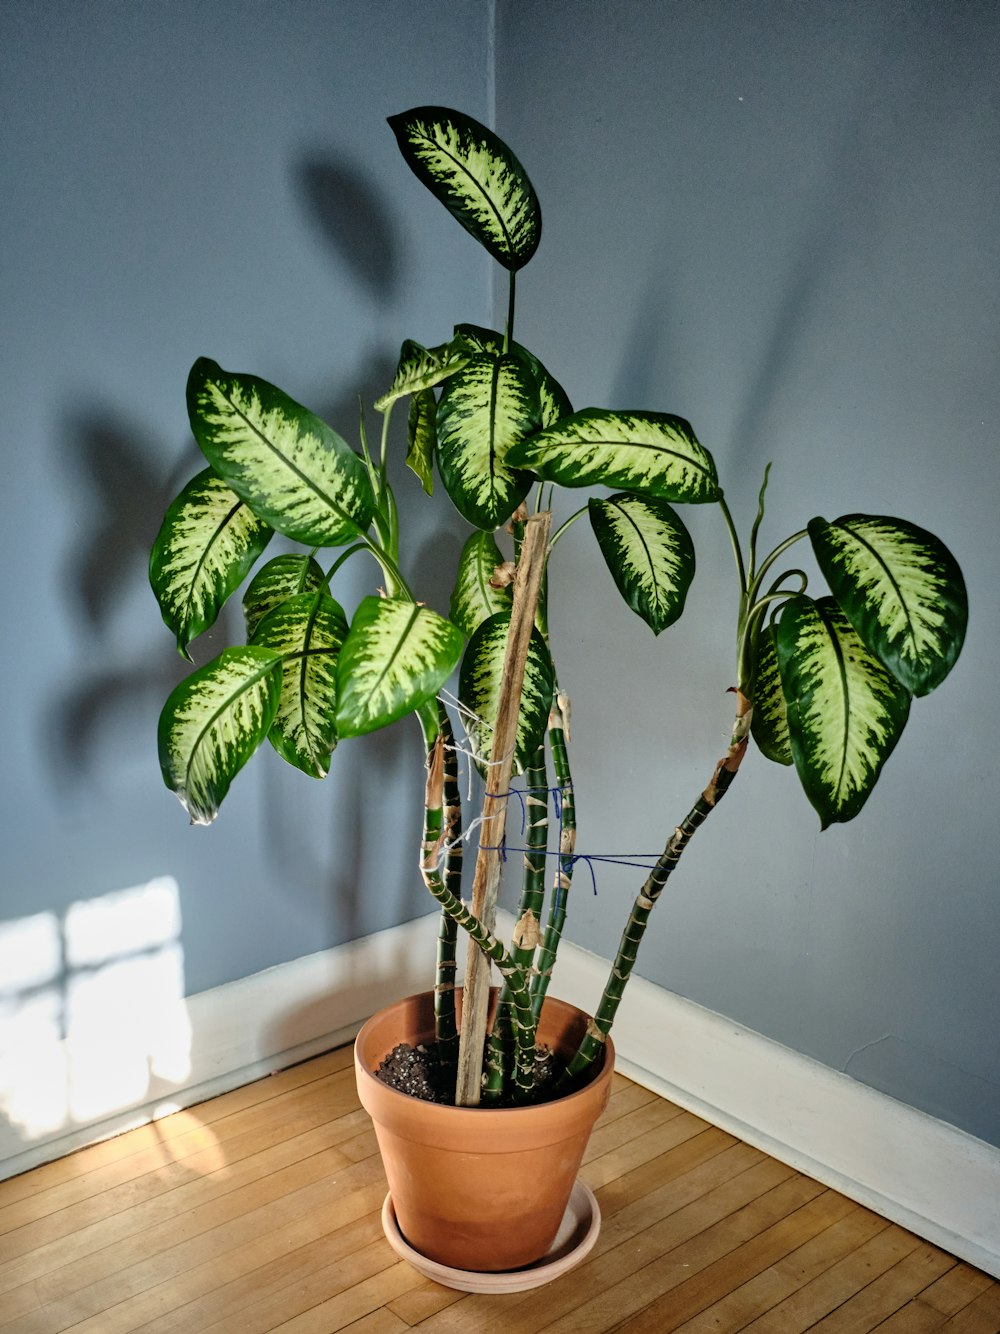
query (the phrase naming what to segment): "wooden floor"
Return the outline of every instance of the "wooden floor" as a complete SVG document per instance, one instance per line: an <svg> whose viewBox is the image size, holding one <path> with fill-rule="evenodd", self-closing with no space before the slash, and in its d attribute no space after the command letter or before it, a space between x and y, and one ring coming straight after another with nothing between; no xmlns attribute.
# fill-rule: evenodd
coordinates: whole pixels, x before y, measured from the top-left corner
<svg viewBox="0 0 1000 1334"><path fill-rule="evenodd" d="M569 1334L603 1334L607 1331L723 1331L918 1334L999 1334L1000 1284L924 1241L616 1075L612 1101L591 1142L583 1174L600 1201L604 1224L595 1250L582 1266L547 1288L508 1297L464 1296L430 1283L397 1259L380 1233L379 1212L386 1188L369 1121L357 1104L349 1049L343 1049L0 1184L0 1334L116 1334L331 1333L372 1334L560 1331Z"/></svg>

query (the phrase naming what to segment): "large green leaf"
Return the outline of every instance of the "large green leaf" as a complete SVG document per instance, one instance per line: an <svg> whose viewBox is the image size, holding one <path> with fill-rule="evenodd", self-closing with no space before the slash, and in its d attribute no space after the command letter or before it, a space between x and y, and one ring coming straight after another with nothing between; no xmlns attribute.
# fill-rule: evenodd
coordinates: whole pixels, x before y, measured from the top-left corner
<svg viewBox="0 0 1000 1334"><path fill-rule="evenodd" d="M923 696L940 684L956 661L964 639L968 616L967 595L961 571L953 555L936 536L909 522L891 517L851 514L830 523L815 517L807 526L818 563L836 599L866 645L913 694Z"/></svg>
<svg viewBox="0 0 1000 1334"><path fill-rule="evenodd" d="M412 396L408 411L407 437L408 443L405 463L419 479L426 494L433 494L433 456L437 441L436 426L437 401L433 389L427 388L419 391Z"/></svg>
<svg viewBox="0 0 1000 1334"><path fill-rule="evenodd" d="M462 661L459 679L459 696L464 712L465 725L477 764L482 772L491 757L494 724L496 720L511 613L509 609L494 615L482 623L471 638ZM545 733L554 691L554 670L544 638L534 626L529 640L516 737L514 762L516 771L522 772L531 761Z"/></svg>
<svg viewBox="0 0 1000 1334"><path fill-rule="evenodd" d="M239 585L270 539L274 530L256 515L210 468L193 478L169 506L150 555L149 577L165 623L176 636L179 653L189 659L187 648L191 640L215 623L220 608Z"/></svg>
<svg viewBox="0 0 1000 1334"><path fill-rule="evenodd" d="M868 650L832 597L815 600L798 594L785 603L777 623L776 646L794 762L805 791L820 817L822 826L851 820L863 807L908 718L910 694Z"/></svg>
<svg viewBox="0 0 1000 1334"><path fill-rule="evenodd" d="M532 469L542 478L571 487L601 484L680 503L715 502L721 495L713 458L700 444L687 421L671 415L651 412L619 412L590 408L576 413L513 446L508 453L508 465Z"/></svg>
<svg viewBox="0 0 1000 1334"><path fill-rule="evenodd" d="M537 197L525 171L507 145L487 127L461 113L442 107L422 106L388 119L404 158L416 176L497 261L511 272L519 269L531 259L541 238L541 212Z"/></svg>
<svg viewBox="0 0 1000 1334"><path fill-rule="evenodd" d="M473 356L465 367L445 382L437 412L437 462L442 481L457 510L476 527L491 531L504 523L527 493L532 481L530 473L513 469L504 462L510 446L539 427L539 398L536 384L524 361L517 355L494 356L485 354Z"/></svg>
<svg viewBox="0 0 1000 1334"><path fill-rule="evenodd" d="M254 511L279 531L310 546L335 546L347 543L366 530L373 514L374 498L363 462L337 433L307 409L267 382L249 375L226 372L213 361L202 357L192 366L187 389L188 412L195 438L215 470Z"/></svg>
<svg viewBox="0 0 1000 1334"><path fill-rule="evenodd" d="M562 418L572 414L572 406L566 392L535 355L521 344L515 341L510 348L528 364L538 387L540 403L540 426L546 427L554 424ZM497 357L503 353L504 336L497 331L469 324L462 324L455 327L456 342L464 346L471 352L488 353Z"/></svg>
<svg viewBox="0 0 1000 1334"><path fill-rule="evenodd" d="M258 624L252 643L280 654L282 665L282 684L278 707L268 735L273 747L286 761L313 777L324 778L337 741L336 716L337 656L349 629L344 611L324 587L294 596L280 603Z"/></svg>
<svg viewBox="0 0 1000 1334"><path fill-rule="evenodd" d="M398 399L436 386L464 365L468 358L468 353L455 341L428 349L408 338L403 342L393 383L389 390L376 401L375 406L377 410L384 413Z"/></svg>
<svg viewBox="0 0 1000 1334"><path fill-rule="evenodd" d="M460 628L467 638L471 637L482 622L491 616L510 607L512 599L511 585L495 589L489 582L497 567L503 563L504 558L491 532L476 531L466 541L460 556L455 586L452 595L449 614L452 622Z"/></svg>
<svg viewBox="0 0 1000 1334"><path fill-rule="evenodd" d="M694 546L688 531L678 515L667 502L656 498L621 492L604 500L590 499L589 516L602 553L623 599L657 634L680 618L695 570Z"/></svg>
<svg viewBox="0 0 1000 1334"><path fill-rule="evenodd" d="M266 616L284 601L301 593L317 590L325 585L323 572L317 561L309 553L287 553L274 558L266 563L255 576L244 593L243 608L248 640L252 638L257 627Z"/></svg>
<svg viewBox="0 0 1000 1334"><path fill-rule="evenodd" d="M264 648L245 646L226 649L220 656L182 681L169 696L160 715L158 734L159 759L165 784L175 792L196 825L212 823L235 775L260 745L274 720L281 688L281 659L276 653Z"/></svg>
<svg viewBox="0 0 1000 1334"><path fill-rule="evenodd" d="M778 666L774 625L766 625L761 630L757 649L752 702L751 732L758 747L767 758L782 765L792 765L793 757L788 725L787 710Z"/></svg>
<svg viewBox="0 0 1000 1334"><path fill-rule="evenodd" d="M413 711L432 699L458 663L464 639L459 629L432 610L404 600L367 597L360 602L339 656L337 680L337 728L341 737L364 734L376 730Z"/></svg>

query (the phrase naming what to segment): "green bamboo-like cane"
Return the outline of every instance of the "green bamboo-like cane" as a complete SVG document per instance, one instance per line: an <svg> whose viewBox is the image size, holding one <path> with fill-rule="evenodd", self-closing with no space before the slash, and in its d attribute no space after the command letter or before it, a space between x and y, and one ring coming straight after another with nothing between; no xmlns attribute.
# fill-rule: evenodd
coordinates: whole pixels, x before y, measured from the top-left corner
<svg viewBox="0 0 1000 1334"><path fill-rule="evenodd" d="M434 996L435 1033L439 1056L446 1069L454 1069L457 1063L459 1039L456 1019L455 990L457 959L458 922L442 908L437 943L437 973ZM451 723L444 705L438 702L438 721L442 740L443 802L442 824L445 848L443 883L455 899L460 899L463 861L461 797L458 779L457 753Z"/></svg>
<svg viewBox="0 0 1000 1334"><path fill-rule="evenodd" d="M650 915L668 879L693 835L724 796L737 773L747 746L752 710L750 700L737 689L738 706L728 751L716 767L711 780L683 821L673 832L656 864L636 898L598 1008L577 1050L562 1076L559 1086L565 1088L576 1080L594 1063L602 1049L633 968L637 952Z"/></svg>
<svg viewBox="0 0 1000 1334"><path fill-rule="evenodd" d="M567 913L568 896L572 881L576 838L576 818L574 792L567 745L568 738L570 705L568 697L556 688L548 722L548 734L560 803L560 846L545 933L539 948L532 980L532 1008L537 1022L551 978Z"/></svg>
<svg viewBox="0 0 1000 1334"><path fill-rule="evenodd" d="M548 782L544 742L539 744L531 763L525 770L526 828L522 888L517 921L512 936L511 958L517 966L527 972L531 969L539 936L539 925L544 899L545 862L548 843ZM506 984L501 991L486 1056L486 1080L481 1102L496 1102L504 1089L510 1068L513 1048L510 987Z"/></svg>

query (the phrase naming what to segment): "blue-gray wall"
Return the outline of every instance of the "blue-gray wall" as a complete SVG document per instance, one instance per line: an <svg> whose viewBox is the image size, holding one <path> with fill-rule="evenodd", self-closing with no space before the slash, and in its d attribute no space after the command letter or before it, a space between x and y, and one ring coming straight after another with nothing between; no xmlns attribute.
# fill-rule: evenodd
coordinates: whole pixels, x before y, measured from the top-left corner
<svg viewBox="0 0 1000 1334"><path fill-rule="evenodd" d="M973 616L964 656L941 692L916 703L900 746L861 818L822 834L792 775L751 754L734 790L689 851L647 940L640 971L654 980L998 1144L1000 895L994 850L992 760L1000 741L992 684L1000 579L998 441L997 70L1000 24L992 4L546 3L499 4L495 74L497 127L523 157L543 200L544 242L520 284L519 332L564 382L575 402L658 408L687 416L715 455L737 520L750 523L764 462L774 460L766 538L780 539L814 515L862 510L903 514L941 534L966 568ZM196 467L182 400L187 369L197 354L270 378L353 434L356 394L382 384L402 337L445 338L454 318L488 319L489 267L402 166L384 116L423 101L492 116L490 6L444 0L56 4L9 0L0 14L5 200L0 216L3 404L4 852L0 927L168 875L179 884L185 989L190 993L411 917L427 907L415 874L417 729L345 746L326 784L313 784L265 753L238 780L215 827L191 830L157 774L153 732L164 692L183 673L145 583L145 557L166 499ZM581 852L655 851L707 779L729 729L734 585L718 515L691 514L700 567L685 620L657 641L616 599L584 524L572 531L553 570L554 631L561 675L573 698ZM574 937L602 954L612 950L636 877L601 868L596 898L581 867ZM460 526L435 539L435 515L399 475L415 515L409 562L435 606L447 606L439 556L455 552ZM370 583L362 568L340 591L349 608Z"/></svg>
<svg viewBox="0 0 1000 1334"><path fill-rule="evenodd" d="M792 774L751 751L730 794L691 846L645 941L639 967L645 976L1000 1145L1000 895L993 768L1000 738L994 683L998 635L1000 455L1000 129L996 74L1000 64L1000 12L994 4L844 3L555 3L501 5L498 27L497 129L519 148L544 205L543 244L519 282L519 334L563 381L576 406L650 407L686 416L715 456L730 505L745 531L753 520L764 463L773 459L764 550L819 515L861 511L904 515L942 536L966 569L972 620L962 659L940 691L914 703L907 728L869 804L855 822L823 832ZM714 507L685 511L697 544L698 570L685 618L657 640L617 602L585 523L577 524L552 567L554 638L561 679L574 697L573 749L581 812L580 851L656 851L710 776L731 722L735 583L726 534ZM581 943L606 954L636 877L601 868L596 899L581 867L574 930Z"/></svg>
<svg viewBox="0 0 1000 1334"><path fill-rule="evenodd" d="M485 323L490 293L487 265L404 166L385 117L414 105L439 101L489 116L489 16L484 6L436 0L298 0L293 4L100 1L86 4L15 2L0 7L0 94L3 98L4 182L0 251L3 279L3 587L5 738L2 772L5 834L0 919L10 923L169 875L179 883L186 990L190 993L415 916L428 908L415 865L420 817L411 779L421 751L416 725L354 744L326 783L312 783L266 750L236 782L216 826L194 830L159 778L155 724L167 688L186 673L149 591L145 564L167 500L199 466L187 423L184 390L188 368L199 354L273 380L357 441L357 394L371 399L388 384L403 337L442 341L457 315ZM400 495L417 503L407 560L431 566L421 585L438 609L448 610L419 484L399 466ZM348 607L378 584L377 568L360 564L339 591ZM220 645L211 633L194 651L203 663Z"/></svg>

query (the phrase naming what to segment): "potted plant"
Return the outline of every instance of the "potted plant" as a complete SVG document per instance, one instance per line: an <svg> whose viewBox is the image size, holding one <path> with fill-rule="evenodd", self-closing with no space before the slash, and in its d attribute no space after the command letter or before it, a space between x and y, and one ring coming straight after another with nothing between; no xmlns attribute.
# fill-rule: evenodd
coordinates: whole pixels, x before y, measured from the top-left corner
<svg viewBox="0 0 1000 1334"><path fill-rule="evenodd" d="M812 521L764 555L758 551L768 473L748 543L739 538L710 454L684 419L660 411L573 409L556 379L514 336L516 276L540 243L541 213L532 184L512 151L486 127L453 110L423 106L389 120L407 165L509 274L508 312L502 332L459 323L445 345L403 341L395 378L375 407L382 417L377 444L362 414L358 449L274 385L197 360L186 388L191 426L208 464L171 503L150 556L150 581L182 655L255 569L242 597L247 639L193 672L167 699L158 727L161 771L196 823L211 823L235 775L264 740L308 776L324 777L338 744L412 716L421 727L426 775L420 874L442 911L434 988L371 1020L357 1042L362 1099L385 1121L379 1139L420 1140L412 1119L428 1111L434 1134L458 1141L459 1167L451 1173L426 1137L419 1155L431 1164L433 1207L410 1195L411 1169L387 1168L401 1231L429 1260L467 1271L515 1269L544 1257L562 1217L590 1128L606 1101L612 1061L607 1036L653 907L689 840L731 785L752 737L767 758L793 766L824 827L857 815L905 725L911 698L928 693L948 674L962 646L968 608L960 569L940 539L902 519L856 514ZM731 541L738 579L734 724L728 749L640 888L592 1017L569 1011L546 995L564 924L575 861L576 814L569 757L569 709L548 633L549 564L575 520L585 513L625 604L659 634L681 616L695 567L694 548L677 504L716 504ZM435 478L472 529L459 558L447 617L423 604L400 559L405 528L388 474L393 409L407 399L406 462L430 496ZM526 815L523 885L511 942L497 938L492 917L513 768ZM427 1103L375 1081L375 1067L400 1044L428 1048L429 1069L460 1106ZM457 667L462 726L486 791L481 815L463 824L454 726L440 692ZM374 560L381 585L348 617L330 590L342 565L363 556ZM808 596L804 572L777 567L794 543L808 538L830 594ZM607 487L550 533L550 500L555 487ZM535 1117L543 1124L525 1169L507 1157L507 1131ZM462 901L463 834L478 832L472 902ZM553 1201L526 1203L530 1188L557 1159L562 1175ZM471 1219L440 1197L449 1174L474 1198ZM500 1178L486 1186L472 1147L494 1151ZM469 946L464 1001L455 988L459 929ZM260 562L275 530L301 548ZM486 1024L490 962L504 981ZM542 1082L538 1039L555 1054ZM558 815L558 847L549 852L549 812ZM571 1130L556 1128L573 1112L582 1118ZM547 858L556 868L545 889Z"/></svg>

